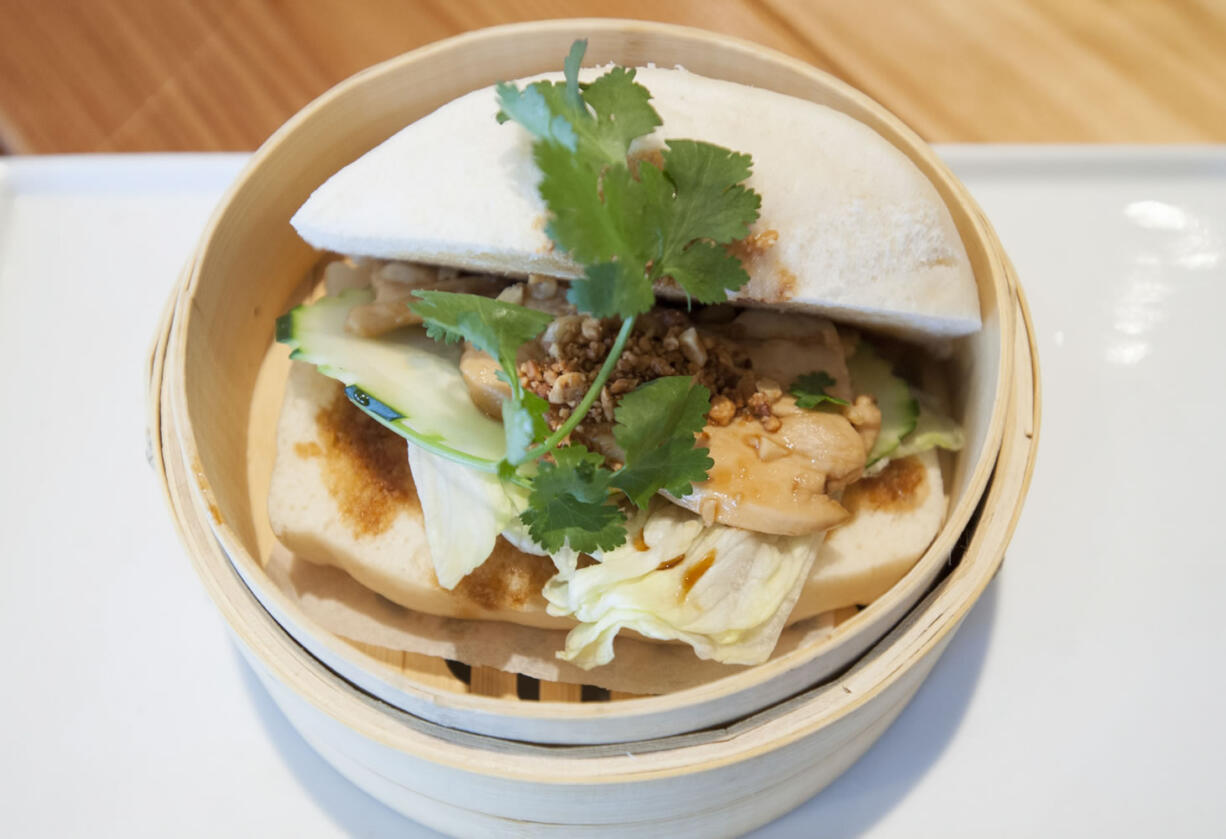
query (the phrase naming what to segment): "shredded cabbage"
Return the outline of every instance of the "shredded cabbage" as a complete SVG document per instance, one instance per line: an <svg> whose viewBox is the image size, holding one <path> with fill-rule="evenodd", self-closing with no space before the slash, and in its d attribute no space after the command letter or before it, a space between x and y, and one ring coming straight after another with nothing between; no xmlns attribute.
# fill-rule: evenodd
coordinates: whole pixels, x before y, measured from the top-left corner
<svg viewBox="0 0 1226 839"><path fill-rule="evenodd" d="M704 526L700 518L667 502L657 502L649 513L629 522L632 536L625 545L596 557L598 563L577 570L569 580L555 575L543 589L552 615L573 615L581 624L570 632L559 657L587 669L607 663L614 657L613 640L621 628L631 629L644 636L662 640L679 640L691 645L699 657L732 664L756 664L768 659L801 591L823 538L822 534L792 537L772 536L719 525Z"/></svg>

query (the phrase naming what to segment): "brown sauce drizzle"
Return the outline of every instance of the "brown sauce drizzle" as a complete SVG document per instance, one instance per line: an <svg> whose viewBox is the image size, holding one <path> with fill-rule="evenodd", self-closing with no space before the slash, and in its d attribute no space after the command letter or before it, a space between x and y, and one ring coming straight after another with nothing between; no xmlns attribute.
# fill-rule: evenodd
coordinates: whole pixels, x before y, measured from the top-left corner
<svg viewBox="0 0 1226 839"><path fill-rule="evenodd" d="M330 496L336 501L339 513L356 537L376 536L389 529L397 516L404 511L420 515L404 440L368 417L350 403L339 388L331 404L319 410L316 416L316 429L319 442L296 443L294 450L299 457L320 458L323 481Z"/></svg>
<svg viewBox="0 0 1226 839"><path fill-rule="evenodd" d="M682 586L683 598L686 597L694 586L711 567L716 557L716 552L713 548L700 560L685 571L682 581Z"/></svg>
<svg viewBox="0 0 1226 839"><path fill-rule="evenodd" d="M914 456L888 462L881 474L860 480L848 487L841 502L852 513L863 508L888 512L904 512L917 508L926 500L928 492L927 472L922 462Z"/></svg>
<svg viewBox="0 0 1226 839"><path fill-rule="evenodd" d="M644 531L640 530L635 534L633 542L635 549L640 552L647 551L649 547L645 540Z"/></svg>
<svg viewBox="0 0 1226 839"><path fill-rule="evenodd" d="M681 554L664 561L658 565L656 570L664 571L672 569L681 563L685 559L685 554Z"/></svg>

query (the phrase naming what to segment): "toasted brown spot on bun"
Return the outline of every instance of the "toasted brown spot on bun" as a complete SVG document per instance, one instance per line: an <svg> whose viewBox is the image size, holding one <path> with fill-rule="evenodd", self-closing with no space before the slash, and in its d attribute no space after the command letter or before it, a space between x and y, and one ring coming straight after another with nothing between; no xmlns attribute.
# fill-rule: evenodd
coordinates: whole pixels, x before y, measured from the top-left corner
<svg viewBox="0 0 1226 839"><path fill-rule="evenodd" d="M317 412L316 421L319 443L298 443L294 452L303 457L322 457L322 476L328 492L336 502L338 511L357 538L377 535L386 531L399 513L406 510L420 516L404 440L367 416L349 402L339 388L332 402Z"/></svg>
<svg viewBox="0 0 1226 839"><path fill-rule="evenodd" d="M319 457L323 452L322 448L314 441L294 443L294 451L299 457L304 458Z"/></svg>
<svg viewBox="0 0 1226 839"><path fill-rule="evenodd" d="M779 270L775 292L773 298L773 302L785 302L791 299L795 295L798 280L795 274L785 268L780 268Z"/></svg>
<svg viewBox="0 0 1226 839"><path fill-rule="evenodd" d="M767 229L749 235L742 239L731 242L727 247L728 251L743 261L747 261L765 252L777 243L779 236L778 230L773 229Z"/></svg>
<svg viewBox="0 0 1226 839"><path fill-rule="evenodd" d="M555 572L554 564L548 557L525 554L499 536L489 558L463 579L453 591L483 609L493 611L504 609L521 610L534 601L544 602L540 592L544 585Z"/></svg>
<svg viewBox="0 0 1226 839"><path fill-rule="evenodd" d="M882 472L872 477L861 479L847 488L842 499L843 505L853 514L861 508L891 512L902 512L918 508L927 497L929 489L926 469L919 458L912 456L889 462Z"/></svg>

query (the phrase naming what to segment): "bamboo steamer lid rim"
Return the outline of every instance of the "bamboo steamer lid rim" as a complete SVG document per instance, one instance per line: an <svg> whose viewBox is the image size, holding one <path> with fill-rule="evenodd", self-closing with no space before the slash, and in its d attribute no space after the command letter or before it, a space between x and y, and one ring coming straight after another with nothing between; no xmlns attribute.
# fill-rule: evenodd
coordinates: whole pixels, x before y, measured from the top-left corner
<svg viewBox="0 0 1226 839"><path fill-rule="evenodd" d="M506 40L522 33L555 35L560 43L588 35L594 52L602 35L632 35L648 40L661 36L694 45L713 46L760 61L767 59L824 86L849 103L851 115L873 128L915 162L938 190L946 204L962 209L958 231L984 245L988 281L999 310L1000 347L992 411L981 451L957 504L950 510L937 537L912 572L949 554L965 529L987 485L1004 430L1015 330L1013 306L1005 304L1013 295L996 237L968 192L922 140L886 109L837 78L774 50L738 38L677 25L612 19L576 19L511 24L474 31L436 42L368 68L331 88L287 121L255 153L222 198L207 225L174 312L174 333L186 334L196 313L191 302L200 284L202 262L232 200L264 162L320 108L377 77L460 46L473 47ZM716 702L731 692L744 691L784 673L802 668L814 656L814 648L802 647L756 667L674 693L608 703L514 702L499 698L440 692L422 685L400 686L428 701L443 701L457 710L509 717L556 718L560 713L571 718L610 720L679 708L699 702ZM196 439L190 431L189 412L184 388L172 388L170 394L184 460L193 472L206 509L218 509L212 489L203 471ZM825 652L855 641L855 630L903 596L900 583L842 626L835 638L819 647ZM237 533L224 521L215 521L211 528L229 557L248 554ZM173 379L186 380L186 354L168 347ZM343 655L354 659L354 651L346 649ZM977 277L982 297L984 277Z"/></svg>

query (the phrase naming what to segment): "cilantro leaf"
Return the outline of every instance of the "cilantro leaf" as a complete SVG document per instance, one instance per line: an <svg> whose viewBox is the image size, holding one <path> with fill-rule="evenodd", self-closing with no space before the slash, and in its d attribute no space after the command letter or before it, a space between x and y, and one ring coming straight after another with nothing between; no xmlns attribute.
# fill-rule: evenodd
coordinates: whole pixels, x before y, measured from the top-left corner
<svg viewBox="0 0 1226 839"><path fill-rule="evenodd" d="M615 548L626 541L623 512L610 500L608 493L611 473L602 466L603 458L580 445L572 444L554 451L555 462L542 461L538 472L533 480L527 508L520 516L534 541L547 551L554 552L568 544L571 549L584 553Z"/></svg>
<svg viewBox="0 0 1226 839"><path fill-rule="evenodd" d="M653 269L655 277L671 277L690 296L704 303L726 300L727 291L741 288L750 279L738 258L726 252L721 246L748 235L749 227L758 217L760 198L757 193L739 184L750 175L751 163L750 157L708 143L686 140L670 140L663 154L662 177L654 175L651 166L640 166L640 184L654 192L653 199L658 206L646 215L658 218L661 240Z"/></svg>
<svg viewBox="0 0 1226 839"><path fill-rule="evenodd" d="M656 303L651 283L641 273L637 273L622 261L589 265L585 270L585 281L571 283L566 299L580 310L599 318L617 317L626 311L635 314L647 311Z"/></svg>
<svg viewBox="0 0 1226 839"><path fill-rule="evenodd" d="M661 489L677 497L683 497L691 493L693 483L705 481L714 463L705 447L696 447L692 438L675 437L653 450L647 458L636 463L628 464L614 473L611 486L621 490L641 509L645 509L653 496Z"/></svg>
<svg viewBox="0 0 1226 839"><path fill-rule="evenodd" d="M429 336L450 343L463 338L495 358L509 375L514 374L514 364L516 353L521 345L537 337L553 319L551 315L521 306L478 295L428 290L420 290L413 293L420 300L410 303L409 308L424 320Z"/></svg>
<svg viewBox="0 0 1226 839"><path fill-rule="evenodd" d="M748 235L748 226L757 218L761 196L740 184L751 175L752 163L749 155L735 152L709 143L677 139L670 140L662 154L664 170L677 191L671 214L674 219L671 231L675 238L671 248L683 248L694 239L704 239L723 244Z"/></svg>
<svg viewBox="0 0 1226 839"><path fill-rule="evenodd" d="M648 178L663 179L659 169L644 162L639 168L641 181L634 178L626 165L608 166L600 183L600 199L580 213L553 198L555 193L542 181L542 195L552 209L558 205L553 217L566 220L566 224L551 225L546 231L577 259L585 263L585 281L571 284L567 299L582 311L598 317L628 317L648 311L655 303L650 266L659 256L662 235L651 236L644 231L662 229L661 201L653 200L652 190L645 182ZM672 187L666 186L654 189L657 194L666 194Z"/></svg>
<svg viewBox="0 0 1226 839"><path fill-rule="evenodd" d="M516 121L547 145L559 145L574 153L587 166L597 172L604 166L614 164L624 165L629 146L635 138L649 133L661 124L661 119L649 103L651 93L634 81L635 70L615 67L590 84L579 84L578 73L586 47L586 40L573 43L564 65L565 82L536 81L521 91L511 83L500 83L495 87L500 109L497 116L499 122Z"/></svg>
<svg viewBox="0 0 1226 839"><path fill-rule="evenodd" d="M826 393L825 388L835 384L836 380L825 371L816 371L799 376L792 384L789 389L789 393L794 396L798 407L809 409L815 409L821 404L827 402L837 405L845 406L850 404L845 400Z"/></svg>
<svg viewBox="0 0 1226 839"><path fill-rule="evenodd" d="M419 299L407 306L424 321L427 334L435 340L458 341L463 338L502 363L508 359L514 364L515 354L523 344L536 338L553 319L552 315L512 303L507 303L477 294L433 291L414 291L413 296Z"/></svg>
<svg viewBox="0 0 1226 839"><path fill-rule="evenodd" d="M502 416L507 444L506 460L512 464L522 463L527 457L529 447L549 436L550 429L545 416L550 404L546 400L531 392L525 391L518 395L514 394L502 403Z"/></svg>
<svg viewBox="0 0 1226 839"><path fill-rule="evenodd" d="M539 190L552 214L546 233L585 268L586 281L573 284L568 298L580 309L600 317L629 316L647 311L653 303L652 281L670 276L688 295L704 303L726 300L728 290L740 289L750 278L738 259L721 246L746 235L758 212L760 197L733 179L748 177L749 157L705 143L673 140L664 154L664 170L645 160L639 162L636 179L625 164L610 165L599 175L576 156L556 145L539 144L535 157L543 175Z"/></svg>
<svg viewBox="0 0 1226 839"><path fill-rule="evenodd" d="M623 220L610 210L602 199L601 173L579 157L554 144L538 143L534 148L534 158L543 175L538 188L551 213L546 228L547 235L577 262L586 265L609 261L620 255L632 255L631 243L622 226ZM616 179L616 172L606 174L606 180Z"/></svg>
<svg viewBox="0 0 1226 839"><path fill-rule="evenodd" d="M669 276L692 297L702 303L717 303L727 299L727 289L737 290L750 280L739 259L722 248L707 241L697 241L667 262L662 263L664 276Z"/></svg>
<svg viewBox="0 0 1226 839"><path fill-rule="evenodd" d="M625 164L629 146L637 138L648 134L663 123L649 101L651 96L647 89L635 81L636 70L620 67L615 67L583 88L583 98L596 114L590 134L578 129L591 146L593 153L611 164Z"/></svg>
<svg viewBox="0 0 1226 839"><path fill-rule="evenodd" d="M615 410L614 438L626 455L626 463L637 461L673 437L686 436L692 439L704 426L710 406L710 392L705 386L695 383L689 376L669 376L653 380L624 395Z"/></svg>
<svg viewBox="0 0 1226 839"><path fill-rule="evenodd" d="M519 380L516 357L520 346L538 336L553 319L546 313L478 295L437 291L414 291L418 300L410 304L410 309L422 317L429 337L449 343L464 339L494 358L501 368L500 377L510 386L511 396L502 403L502 416L507 445L506 461L513 465L523 462L530 446L548 436L549 429L544 417L548 404L535 394L525 392Z"/></svg>
<svg viewBox="0 0 1226 839"><path fill-rule="evenodd" d="M560 145L572 151L576 149L577 137L569 121L561 115L555 115L548 102L547 95L548 84L542 82L527 86L523 92L509 83L500 83L495 88L501 109L496 116L500 123L512 119L521 124L536 136Z"/></svg>
<svg viewBox="0 0 1226 839"><path fill-rule="evenodd" d="M572 44L564 63L565 91L565 97L567 105L574 110L579 111L585 110L584 102L579 89L578 74L587 45L586 39L578 39Z"/></svg>
<svg viewBox="0 0 1226 839"><path fill-rule="evenodd" d="M676 496L689 495L692 483L706 480L708 471L714 464L706 448L695 446L694 436L704 427L710 406L710 391L685 376L671 376L654 380L623 396L615 412L614 438L625 453L625 465L613 475L610 485L621 490L640 508L644 508L656 492L663 489Z"/></svg>

